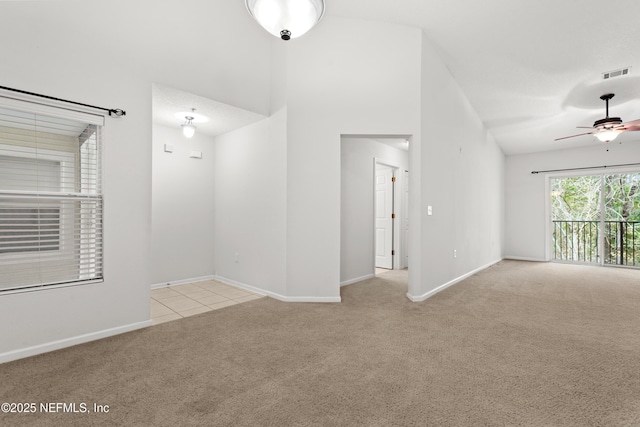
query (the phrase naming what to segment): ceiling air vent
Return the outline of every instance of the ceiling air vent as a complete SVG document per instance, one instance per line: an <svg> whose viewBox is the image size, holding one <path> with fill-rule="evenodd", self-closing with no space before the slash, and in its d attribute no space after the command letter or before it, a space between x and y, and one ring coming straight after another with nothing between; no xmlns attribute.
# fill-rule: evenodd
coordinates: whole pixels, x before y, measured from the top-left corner
<svg viewBox="0 0 640 427"><path fill-rule="evenodd" d="M603 79L605 80L617 77L624 76L628 75L631 71L631 67L626 67L624 68L612 71L602 73Z"/></svg>

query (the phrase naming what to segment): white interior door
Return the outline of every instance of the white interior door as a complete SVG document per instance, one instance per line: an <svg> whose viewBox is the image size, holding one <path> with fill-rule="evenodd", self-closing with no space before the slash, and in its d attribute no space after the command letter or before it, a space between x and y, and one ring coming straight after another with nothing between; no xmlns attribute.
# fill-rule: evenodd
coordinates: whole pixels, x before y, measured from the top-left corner
<svg viewBox="0 0 640 427"><path fill-rule="evenodd" d="M393 182L394 172L392 168L376 164L375 180L375 267L382 268L393 269L393 258L392 254L393 246Z"/></svg>

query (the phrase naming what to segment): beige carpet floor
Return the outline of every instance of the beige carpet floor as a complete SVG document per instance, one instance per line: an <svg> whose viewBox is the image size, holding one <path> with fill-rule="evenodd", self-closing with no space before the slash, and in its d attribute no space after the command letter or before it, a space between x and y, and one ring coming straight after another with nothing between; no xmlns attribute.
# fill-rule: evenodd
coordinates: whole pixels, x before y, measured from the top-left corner
<svg viewBox="0 0 640 427"><path fill-rule="evenodd" d="M240 426L640 426L640 270L511 261L504 261L418 304L406 300L406 285L396 271L343 288L341 304L285 303L265 298L63 350L0 365L0 400L8 402L59 402L109 405L109 413L0 414L1 425Z"/></svg>

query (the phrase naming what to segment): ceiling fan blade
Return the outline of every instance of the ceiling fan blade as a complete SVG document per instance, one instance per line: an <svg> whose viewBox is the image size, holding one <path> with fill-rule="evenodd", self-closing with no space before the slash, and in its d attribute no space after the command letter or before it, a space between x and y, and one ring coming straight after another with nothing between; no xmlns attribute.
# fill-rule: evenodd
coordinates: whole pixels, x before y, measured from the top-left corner
<svg viewBox="0 0 640 427"><path fill-rule="evenodd" d="M593 129L593 126L578 126L575 128L582 129Z"/></svg>
<svg viewBox="0 0 640 427"><path fill-rule="evenodd" d="M588 135L590 135L594 133L595 132L586 132L588 133L583 133L569 136L558 138L557 138L553 141L557 141L562 140L579 136Z"/></svg>
<svg viewBox="0 0 640 427"><path fill-rule="evenodd" d="M618 128L624 131L640 131L640 119L632 121L623 123L622 124L618 126Z"/></svg>

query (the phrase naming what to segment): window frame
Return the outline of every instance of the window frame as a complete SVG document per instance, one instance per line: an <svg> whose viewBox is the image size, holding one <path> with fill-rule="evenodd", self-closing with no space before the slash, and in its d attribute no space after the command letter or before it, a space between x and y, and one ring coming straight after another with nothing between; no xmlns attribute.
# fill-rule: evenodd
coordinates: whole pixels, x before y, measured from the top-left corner
<svg viewBox="0 0 640 427"><path fill-rule="evenodd" d="M78 280L63 282L41 283L0 288L0 296L10 294L53 289L104 282L105 273L104 262L104 187L101 177L98 183L98 191L94 194L88 194L74 188L70 188L62 182L60 192L7 190L2 191L3 195L16 194L16 198L51 198L52 202L69 200L78 202L95 201L101 211L99 215L100 227L95 237L101 241L98 259L100 266L100 277L85 279L79 278L85 275L78 270ZM6 94L0 90L0 108L32 114L77 121L96 127L96 137L100 146L99 163L95 167L100 177L103 170L104 157L103 150L105 126L105 114L97 114L92 110L71 109L55 102L45 103L28 95L18 94ZM74 259L82 256L68 251L68 246L82 241L76 239L73 224L76 219L76 210L66 211L61 205L60 210L60 220L59 247L55 250L45 251L2 253L0 257L14 264L32 263L43 254L60 253L63 257L56 259L61 261ZM36 158L59 161L61 176L71 173L73 177L72 181L81 180L82 172L76 169L76 162L80 161L82 142L75 152L65 152L38 148L38 155L25 148L24 153L12 146L14 153L3 152L2 156L31 159ZM63 223L71 221L72 227L65 227ZM0 149L8 147L8 144L0 144ZM65 248L69 255L64 257ZM79 263L78 267L84 266Z"/></svg>

